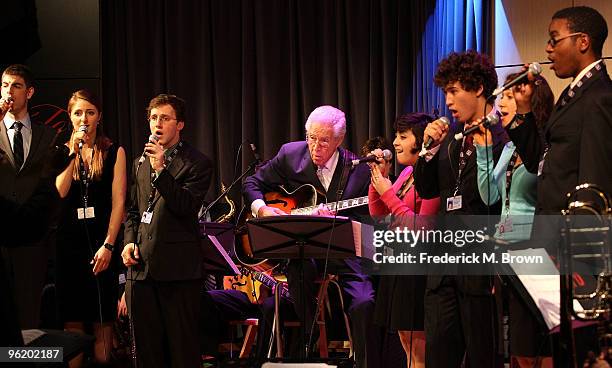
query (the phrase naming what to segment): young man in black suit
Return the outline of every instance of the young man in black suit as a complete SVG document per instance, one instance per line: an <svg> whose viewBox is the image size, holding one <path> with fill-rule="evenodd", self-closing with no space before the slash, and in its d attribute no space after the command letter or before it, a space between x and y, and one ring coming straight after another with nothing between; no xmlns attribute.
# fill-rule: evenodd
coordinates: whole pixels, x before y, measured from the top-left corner
<svg viewBox="0 0 612 368"><path fill-rule="evenodd" d="M545 49L556 76L563 79L572 78L571 82L558 99L550 119L543 126L543 140L538 134L531 106L532 87L528 83L517 87L514 92L517 106L516 120L508 126L508 134L515 144L528 170L538 175L536 215L559 215L566 206L566 194L582 183L596 184L609 194L612 194L612 146L609 141L612 136L612 83L604 63L601 59L603 46L608 34L606 21L599 12L589 7L579 6L560 10L553 15L549 28L550 38ZM532 233L540 238L545 229L548 247L556 252L559 236L543 223L544 216L537 216Z"/></svg>
<svg viewBox="0 0 612 368"><path fill-rule="evenodd" d="M180 134L185 124L185 102L174 95L161 94L151 100L147 109L151 133L157 137L145 145L146 159L134 161L134 181L131 193L131 204L128 209L125 230L125 246L122 252L122 259L128 269L127 305L133 323L138 365L142 367L200 367L199 339L200 291L202 286L200 237L198 221L198 211L211 181L212 165L208 158L180 138Z"/></svg>
<svg viewBox="0 0 612 368"><path fill-rule="evenodd" d="M415 186L422 198L440 197L440 215L456 219L460 215L476 215L499 214L499 207L487 209L478 192L476 158L471 136L467 136L461 141L454 141L454 133L463 131L464 126L481 118L486 114L496 113L489 98L497 84L497 76L494 68L488 57L471 50L463 53L452 53L439 63L435 77L435 84L444 91L447 105L457 123L450 127L437 120L427 126L424 133L425 141L432 139L431 147L419 161L415 170ZM465 356L470 367L494 367L496 356L493 289L493 280L491 276L461 276L461 269L457 267L449 276L439 269L433 274L428 275L425 302L426 363L429 368L449 368L460 367ZM492 129L494 160L499 158L505 139L502 131Z"/></svg>
<svg viewBox="0 0 612 368"><path fill-rule="evenodd" d="M47 159L48 152L56 137L55 130L38 122L32 121L28 111L28 104L35 91L33 74L26 65L15 64L6 68L2 75L1 97L2 123L0 127L0 148L6 159L0 163L0 195L17 203L22 203L32 194L40 179L43 165ZM14 239L18 243L2 249L6 269L15 287L15 300L19 316L20 325L24 329L39 328L39 323L41 296L47 269L47 255L48 231L46 235L34 241L21 241Z"/></svg>
<svg viewBox="0 0 612 368"><path fill-rule="evenodd" d="M346 121L344 112L332 106L319 106L310 114L305 125L306 131L306 140L287 143L281 147L278 154L245 180L243 191L245 201L257 217L286 214L280 210L267 205L263 199L266 191L278 190L278 186L282 185L290 192L305 184L312 184L319 193L325 194L328 202L344 199L366 196L370 180L368 165L359 165L353 169L346 168L348 174L343 188L340 188L342 175L347 161L356 157L353 153L340 147L346 131ZM328 272L337 274L344 293L350 319L357 367L375 367L380 365L380 343L381 335L373 324L374 290L371 279L362 271L362 259L350 258L342 261L330 260L330 268ZM309 330L315 313L315 298L319 289L315 282L318 272L316 262L307 262L304 272L305 285L304 290L299 280L299 262L291 261L287 273L289 289L295 304L295 311ZM339 214L351 217L359 216L359 210L364 214L368 214L367 205L355 211L344 211ZM320 214L329 214L325 208L321 208ZM303 293L306 306L300 305ZM338 199L338 189L343 189L342 194Z"/></svg>

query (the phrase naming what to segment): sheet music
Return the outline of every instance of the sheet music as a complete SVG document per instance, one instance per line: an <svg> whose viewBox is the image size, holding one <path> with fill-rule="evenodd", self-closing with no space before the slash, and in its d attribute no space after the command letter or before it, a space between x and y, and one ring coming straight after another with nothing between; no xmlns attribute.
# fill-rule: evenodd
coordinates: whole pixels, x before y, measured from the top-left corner
<svg viewBox="0 0 612 368"><path fill-rule="evenodd" d="M373 242L373 226L355 221L351 221L352 225L356 256L366 258L372 260L375 252Z"/></svg>
<svg viewBox="0 0 612 368"><path fill-rule="evenodd" d="M510 265L540 311L550 331L560 324L560 277L556 267L546 252L544 248L530 249L510 251L507 252L512 255L531 256L542 256L544 263L537 265L539 273L548 273L545 275L529 275L529 267L533 267L533 265L516 263L511 263ZM574 309L578 311L582 310L582 306L578 302L574 300Z"/></svg>

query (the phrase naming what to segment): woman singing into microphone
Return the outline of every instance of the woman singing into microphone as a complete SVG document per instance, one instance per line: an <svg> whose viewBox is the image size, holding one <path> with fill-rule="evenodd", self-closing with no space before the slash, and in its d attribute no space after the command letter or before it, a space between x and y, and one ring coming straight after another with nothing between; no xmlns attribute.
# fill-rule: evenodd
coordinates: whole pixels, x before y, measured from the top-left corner
<svg viewBox="0 0 612 368"><path fill-rule="evenodd" d="M415 215L435 215L439 208L439 197L429 200L420 198L413 184L413 166L417 163L419 148L423 143L424 128L433 120L431 116L423 113L413 113L400 116L395 123L395 138L393 142L398 164L406 166L393 184L388 178L388 167L385 163L371 164L371 184L369 190L369 210L372 217L382 217L390 214L394 217L390 227L403 226L410 226ZM415 368L425 367L424 300L426 277L422 275L399 275L395 276L381 276L375 309L375 322L393 330L397 330L403 347L407 355L408 365ZM382 151L379 149L372 152L382 158Z"/></svg>
<svg viewBox="0 0 612 368"><path fill-rule="evenodd" d="M527 171L512 142L506 143L497 164L493 163L492 143L490 131L482 127L473 133L477 158L478 178L478 189L483 202L491 205L501 200L502 206L500 221L496 228L495 238L511 242L529 240L535 211L537 175ZM538 368L553 367L548 345L548 332L542 330L531 313L513 290L509 287L508 290L510 350L515 367L534 367ZM548 120L553 108L554 96L546 80L539 75L529 88L533 88L532 107L538 129ZM509 89L503 92L499 104L502 126L506 127L514 122L516 115L516 106L513 89ZM511 81L520 74L516 73L508 76L506 82ZM496 301L500 302L501 298L497 296Z"/></svg>
<svg viewBox="0 0 612 368"><path fill-rule="evenodd" d="M57 239L57 290L61 316L65 330L83 333L91 326L95 337L94 359L97 363L108 364L112 347L112 322L116 316L118 282L115 274L109 267L123 218L126 193L126 159L124 149L114 144L103 132L101 122L101 106L97 97L88 90L79 90L73 94L68 103L68 110L73 129L70 139L66 144L77 156L56 179L56 187L63 200L62 212ZM69 365L76 368L84 363L80 355Z"/></svg>

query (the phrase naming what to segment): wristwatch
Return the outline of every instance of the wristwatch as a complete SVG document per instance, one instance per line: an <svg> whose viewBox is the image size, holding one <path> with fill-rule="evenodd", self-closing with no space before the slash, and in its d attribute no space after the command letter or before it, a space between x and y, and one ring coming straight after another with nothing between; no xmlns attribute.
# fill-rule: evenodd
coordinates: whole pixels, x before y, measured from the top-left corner
<svg viewBox="0 0 612 368"><path fill-rule="evenodd" d="M104 248L105 248L112 252L113 252L114 248L114 245L109 243L105 243L103 244Z"/></svg>

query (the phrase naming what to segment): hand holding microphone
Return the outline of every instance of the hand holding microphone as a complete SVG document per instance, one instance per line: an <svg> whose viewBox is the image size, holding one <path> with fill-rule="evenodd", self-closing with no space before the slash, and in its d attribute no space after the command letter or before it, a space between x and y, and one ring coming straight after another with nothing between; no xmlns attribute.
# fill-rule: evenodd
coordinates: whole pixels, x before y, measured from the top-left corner
<svg viewBox="0 0 612 368"><path fill-rule="evenodd" d="M157 142L159 139L158 135L152 134L148 137L148 140L146 144L145 143L145 148L140 158L139 157L138 165L141 165L144 161L147 156L147 144Z"/></svg>
<svg viewBox="0 0 612 368"><path fill-rule="evenodd" d="M74 138L77 144L78 151L82 151L81 150L85 142L88 138L87 134L88 132L88 126L86 125L81 125L77 131L74 136Z"/></svg>
<svg viewBox="0 0 612 368"><path fill-rule="evenodd" d="M11 96L8 96L5 98L0 99L0 119L3 119L5 114L12 108L14 100Z"/></svg>
<svg viewBox="0 0 612 368"><path fill-rule="evenodd" d="M449 119L445 117L442 117L428 124L424 132L424 143L421 151L418 156L424 157L428 149L438 146L445 138L448 133L450 123Z"/></svg>
<svg viewBox="0 0 612 368"><path fill-rule="evenodd" d="M143 154L149 157L149 161L152 169L159 173L165 166L165 161L164 150L162 146L159 142L159 136L154 134L149 137L149 141L145 144L145 148Z"/></svg>

